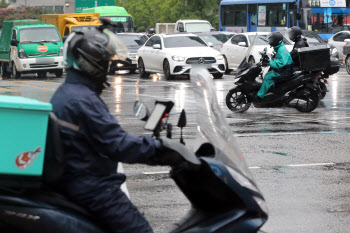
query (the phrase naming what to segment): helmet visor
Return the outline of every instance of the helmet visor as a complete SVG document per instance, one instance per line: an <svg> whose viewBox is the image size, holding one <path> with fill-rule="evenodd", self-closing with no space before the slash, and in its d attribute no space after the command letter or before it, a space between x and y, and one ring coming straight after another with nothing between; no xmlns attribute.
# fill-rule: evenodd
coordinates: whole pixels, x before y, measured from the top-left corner
<svg viewBox="0 0 350 233"><path fill-rule="evenodd" d="M108 29L104 29L103 32L109 37L109 41L106 47L106 48L110 53L112 56L108 59L112 59L112 57L117 56L118 58L118 59L122 60L126 59L129 53L128 49L127 48L123 42L118 38L116 34Z"/></svg>
<svg viewBox="0 0 350 233"><path fill-rule="evenodd" d="M295 34L292 28L289 28L287 31L287 33L289 37L290 40L294 40L295 36Z"/></svg>

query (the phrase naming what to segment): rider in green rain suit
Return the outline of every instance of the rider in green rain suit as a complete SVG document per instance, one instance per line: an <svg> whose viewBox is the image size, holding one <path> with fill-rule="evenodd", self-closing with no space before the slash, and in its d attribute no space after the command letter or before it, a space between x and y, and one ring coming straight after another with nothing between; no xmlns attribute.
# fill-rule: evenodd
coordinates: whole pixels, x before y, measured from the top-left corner
<svg viewBox="0 0 350 233"><path fill-rule="evenodd" d="M261 87L257 95L259 98L263 99L271 86L272 86L277 82L282 81L289 78L293 73L293 61L290 53L284 45L283 41L283 37L281 33L277 32L273 32L267 36L270 45L273 47L276 54L275 59L270 61L268 64L264 64L270 66L272 70L268 72L265 76Z"/></svg>

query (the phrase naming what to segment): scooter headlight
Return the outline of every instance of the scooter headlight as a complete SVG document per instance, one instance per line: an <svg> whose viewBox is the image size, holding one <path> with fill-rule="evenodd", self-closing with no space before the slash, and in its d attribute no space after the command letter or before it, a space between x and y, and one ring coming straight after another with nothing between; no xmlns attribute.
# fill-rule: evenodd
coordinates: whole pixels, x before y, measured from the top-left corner
<svg viewBox="0 0 350 233"><path fill-rule="evenodd" d="M24 59L28 57L27 56L24 49L20 49L19 52L19 57L20 59Z"/></svg>
<svg viewBox="0 0 350 233"><path fill-rule="evenodd" d="M172 59L175 61L181 62L185 60L185 57L179 56L172 56Z"/></svg>

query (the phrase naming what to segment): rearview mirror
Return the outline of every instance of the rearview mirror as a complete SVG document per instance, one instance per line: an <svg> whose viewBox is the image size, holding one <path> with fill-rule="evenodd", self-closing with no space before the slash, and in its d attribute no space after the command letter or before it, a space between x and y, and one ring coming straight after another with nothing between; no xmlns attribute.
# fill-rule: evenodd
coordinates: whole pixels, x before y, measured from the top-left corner
<svg viewBox="0 0 350 233"><path fill-rule="evenodd" d="M177 126L181 128L184 128L186 126L187 122L186 114L184 109L183 109L180 116Z"/></svg>
<svg viewBox="0 0 350 233"><path fill-rule="evenodd" d="M212 42L209 42L208 45L210 47L214 47L214 46Z"/></svg>
<svg viewBox="0 0 350 233"><path fill-rule="evenodd" d="M153 49L161 49L161 48L160 44L155 44L154 46L153 44Z"/></svg>
<svg viewBox="0 0 350 233"><path fill-rule="evenodd" d="M238 46L244 47L248 47L247 46L246 42L240 42L239 41Z"/></svg>
<svg viewBox="0 0 350 233"><path fill-rule="evenodd" d="M17 46L18 45L18 41L16 39L12 39L10 44L12 45L10 46Z"/></svg>
<svg viewBox="0 0 350 233"><path fill-rule="evenodd" d="M137 117L139 119L143 121L147 121L149 117L149 111L147 107L142 103L138 101L136 101L134 105L134 113L135 117Z"/></svg>

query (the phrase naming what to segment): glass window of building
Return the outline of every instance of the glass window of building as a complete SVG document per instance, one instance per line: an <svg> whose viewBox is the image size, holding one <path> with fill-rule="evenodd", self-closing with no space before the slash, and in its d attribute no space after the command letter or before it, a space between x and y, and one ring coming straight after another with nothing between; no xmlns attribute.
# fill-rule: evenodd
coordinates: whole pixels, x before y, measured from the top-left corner
<svg viewBox="0 0 350 233"><path fill-rule="evenodd" d="M287 21L286 7L287 6L283 7L283 4L267 4L266 7L266 26L286 26L287 24L286 20Z"/></svg>
<svg viewBox="0 0 350 233"><path fill-rule="evenodd" d="M223 5L221 9L221 19L223 26L246 26L247 24L247 5Z"/></svg>
<svg viewBox="0 0 350 233"><path fill-rule="evenodd" d="M350 8L314 8L307 11L307 22L308 26L306 29L318 32L319 33L329 33L333 34L345 30L350 30Z"/></svg>
<svg viewBox="0 0 350 233"><path fill-rule="evenodd" d="M64 12L64 7L62 6L55 6L55 9L56 13L61 14L65 13Z"/></svg>

